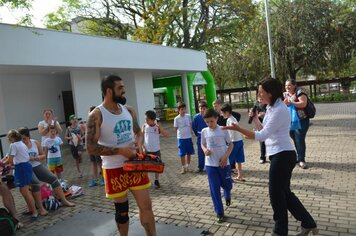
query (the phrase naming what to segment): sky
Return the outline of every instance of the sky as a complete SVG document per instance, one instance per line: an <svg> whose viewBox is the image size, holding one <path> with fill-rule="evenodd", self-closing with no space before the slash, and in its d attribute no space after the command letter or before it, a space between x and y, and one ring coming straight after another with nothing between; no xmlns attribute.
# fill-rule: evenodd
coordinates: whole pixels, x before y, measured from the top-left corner
<svg viewBox="0 0 356 236"><path fill-rule="evenodd" d="M44 28L43 19L46 14L56 11L59 6L61 5L62 1L63 0L34 0L32 4L32 8L29 12L33 15L32 22L35 27ZM24 14L24 11L20 10L8 9L10 8L4 7L0 7L0 23L16 24Z"/></svg>

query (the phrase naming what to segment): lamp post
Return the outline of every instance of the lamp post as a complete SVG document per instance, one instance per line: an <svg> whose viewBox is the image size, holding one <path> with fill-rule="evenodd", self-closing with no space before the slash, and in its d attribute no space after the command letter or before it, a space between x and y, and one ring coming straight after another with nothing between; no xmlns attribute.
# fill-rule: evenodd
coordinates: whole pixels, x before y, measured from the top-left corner
<svg viewBox="0 0 356 236"><path fill-rule="evenodd" d="M275 71L273 58L272 43L272 38L270 28L270 14L268 0L265 0L265 4L266 20L267 32L268 40L269 52L269 56L271 71L271 76L272 78L276 78L275 75Z"/></svg>

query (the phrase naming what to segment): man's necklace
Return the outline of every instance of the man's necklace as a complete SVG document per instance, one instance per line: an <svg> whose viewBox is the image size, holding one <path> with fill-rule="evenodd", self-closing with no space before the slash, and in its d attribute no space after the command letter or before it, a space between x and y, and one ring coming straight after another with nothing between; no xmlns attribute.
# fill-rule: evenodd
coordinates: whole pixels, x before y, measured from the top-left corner
<svg viewBox="0 0 356 236"><path fill-rule="evenodd" d="M121 107L116 107L119 109L114 110L108 109L107 107L107 109L110 113L114 114L114 115L122 113L121 112Z"/></svg>

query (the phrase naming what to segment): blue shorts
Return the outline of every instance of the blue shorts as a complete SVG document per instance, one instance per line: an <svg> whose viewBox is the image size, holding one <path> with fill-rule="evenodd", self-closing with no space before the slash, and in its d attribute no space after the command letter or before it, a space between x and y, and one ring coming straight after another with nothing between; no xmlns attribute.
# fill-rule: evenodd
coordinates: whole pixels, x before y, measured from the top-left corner
<svg viewBox="0 0 356 236"><path fill-rule="evenodd" d="M245 162L244 147L243 147L244 145L242 140L234 142L233 143L233 148L231 153L229 157L229 159L230 163L236 162L234 163L243 163Z"/></svg>
<svg viewBox="0 0 356 236"><path fill-rule="evenodd" d="M178 152L178 156L180 157L184 157L186 155L193 155L194 153L194 149L193 145L192 138L189 138L185 139L177 139Z"/></svg>
<svg viewBox="0 0 356 236"><path fill-rule="evenodd" d="M28 162L23 162L25 163L20 163L15 165L15 182L17 187L23 187L29 185L31 185L32 179L32 165Z"/></svg>

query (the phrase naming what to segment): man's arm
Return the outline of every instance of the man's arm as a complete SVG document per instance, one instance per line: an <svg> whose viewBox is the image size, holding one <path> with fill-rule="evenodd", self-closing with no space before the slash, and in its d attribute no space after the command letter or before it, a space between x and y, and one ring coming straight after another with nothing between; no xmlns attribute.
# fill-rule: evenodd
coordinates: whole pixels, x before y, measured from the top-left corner
<svg viewBox="0 0 356 236"><path fill-rule="evenodd" d="M89 115L87 123L87 131L86 135L87 145L87 150L90 155L117 155L119 154L128 157L134 157L135 155L134 151L134 147L124 147L120 148L114 147L109 147L98 144L99 136L100 138L100 128L102 121L102 116L100 110L96 107Z"/></svg>
<svg viewBox="0 0 356 236"><path fill-rule="evenodd" d="M139 153L142 153L143 139L143 134L139 125L138 122L137 118L136 113L132 107L126 105L126 106L132 117L133 123L133 130L135 134L136 138L136 143L138 147L139 151Z"/></svg>

